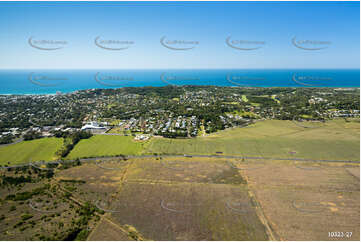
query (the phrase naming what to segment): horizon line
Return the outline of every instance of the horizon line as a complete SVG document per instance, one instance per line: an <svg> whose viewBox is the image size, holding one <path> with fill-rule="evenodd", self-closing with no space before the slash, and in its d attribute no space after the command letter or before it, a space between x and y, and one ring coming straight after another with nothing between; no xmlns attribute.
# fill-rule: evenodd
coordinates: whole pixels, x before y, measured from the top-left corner
<svg viewBox="0 0 361 242"><path fill-rule="evenodd" d="M0 71L5 70L360 70L360 68L307 68L302 68L296 67L298 68L53 68L55 69L47 68L10 68L4 69L6 68L0 68Z"/></svg>

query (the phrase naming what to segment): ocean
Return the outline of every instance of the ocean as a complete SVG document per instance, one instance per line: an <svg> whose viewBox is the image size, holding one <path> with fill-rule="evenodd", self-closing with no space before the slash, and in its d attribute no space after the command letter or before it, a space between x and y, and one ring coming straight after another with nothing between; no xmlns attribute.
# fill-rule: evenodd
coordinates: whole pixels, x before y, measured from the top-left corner
<svg viewBox="0 0 361 242"><path fill-rule="evenodd" d="M65 93L73 92L79 90L98 88L110 88L133 87L177 85L205 85L228 86L253 87L342 87L346 88L355 87L360 87L360 69L324 69L320 70L312 69L285 69L259 70L255 69L249 70L244 69L240 70L235 69L229 70L208 70L204 69L200 70L168 70L30 70L0 70L0 94L54 94L58 92Z"/></svg>

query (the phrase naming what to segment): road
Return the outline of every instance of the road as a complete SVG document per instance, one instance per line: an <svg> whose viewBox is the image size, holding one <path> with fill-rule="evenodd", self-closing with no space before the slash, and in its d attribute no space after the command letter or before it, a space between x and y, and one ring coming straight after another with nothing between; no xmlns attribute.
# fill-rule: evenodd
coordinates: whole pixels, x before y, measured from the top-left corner
<svg viewBox="0 0 361 242"><path fill-rule="evenodd" d="M21 136L21 138L16 139L14 142L6 144L0 144L0 147L6 147L7 146L16 144L22 142L24 140Z"/></svg>
<svg viewBox="0 0 361 242"><path fill-rule="evenodd" d="M190 158L194 157L201 158L215 158L238 159L261 160L277 160L292 161L315 162L333 162L348 163L352 163L359 164L361 161L343 160L317 160L313 159L295 158L284 158L266 157L262 157L240 156L218 155L179 155L173 154L175 155L169 155L166 154L162 155L151 155L129 156L124 156L128 159L137 158L144 158L167 157L177 157ZM0 167L0 169L12 168L16 168L30 166L38 166L44 164L44 162L33 162L32 163L28 163L10 166L4 167ZM80 159L80 162L84 163L87 162L95 161L100 159L105 160L115 158L114 156L110 156L106 157L100 157L88 158ZM69 163L77 161L75 160L68 160L62 161L58 160L60 161L55 161L45 162L49 164L64 163L62 162Z"/></svg>

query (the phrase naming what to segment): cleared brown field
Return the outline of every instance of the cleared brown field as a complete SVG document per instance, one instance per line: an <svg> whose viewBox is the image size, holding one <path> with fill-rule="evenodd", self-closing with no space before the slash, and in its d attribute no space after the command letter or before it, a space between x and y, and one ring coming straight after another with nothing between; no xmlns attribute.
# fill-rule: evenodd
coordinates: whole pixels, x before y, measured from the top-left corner
<svg viewBox="0 0 361 242"><path fill-rule="evenodd" d="M265 229L263 225L259 220L253 206L251 199L249 198L246 186L235 186L220 184L207 185L194 183L188 184L148 184L126 183L116 200L113 200L110 210L114 211L110 218L120 224L131 224L146 238L157 240L267 240Z"/></svg>
<svg viewBox="0 0 361 242"><path fill-rule="evenodd" d="M87 239L89 241L126 241L133 240L132 238L117 225L108 220L109 219L102 218L96 228L92 231Z"/></svg>
<svg viewBox="0 0 361 242"><path fill-rule="evenodd" d="M60 184L62 180L68 180L75 179L84 182L82 183L74 183L67 186L65 184L64 188L71 192L75 196L82 200L91 202L95 204L99 199L110 196L112 194L117 192L122 183L122 179L126 170L128 163L118 159L111 159L106 162L88 163L83 164L82 166L74 167L70 169L63 170L56 174L55 178Z"/></svg>
<svg viewBox="0 0 361 242"><path fill-rule="evenodd" d="M120 241L125 231L129 231L129 226L133 228L137 237L153 240L268 240L265 227L261 222L256 212L256 204L249 195L246 182L237 170L233 169L225 159L184 159L174 158L160 159L152 158L150 159L134 159L123 161L115 159L102 163L95 164L91 163L59 172L56 177L58 181L75 178L85 182L76 186L73 195L85 200L94 202L100 210L105 211L108 221L103 220L91 234L88 240L111 240L121 234ZM106 236L104 231L108 231Z"/></svg>
<svg viewBox="0 0 361 242"><path fill-rule="evenodd" d="M360 180L360 170L357 166L357 168L346 168L346 171L350 173L349 174L353 175L356 179Z"/></svg>
<svg viewBox="0 0 361 242"><path fill-rule="evenodd" d="M315 162L228 159L220 158L201 158L175 157L173 158L136 158L125 161L115 158L105 162L91 163L61 171L56 176L57 180L66 179L77 179L85 181L76 185L73 195L96 204L105 213L102 220L88 238L88 240L123 240L135 238L150 240L317 240L358 240L360 236L359 228L360 224L360 186L359 179L360 169L358 164ZM352 238L330 238L328 232L352 232Z"/></svg>
<svg viewBox="0 0 361 242"><path fill-rule="evenodd" d="M263 209L264 214L274 231L279 235L282 240L360 240L360 188L359 179L349 174L348 170L359 174L359 166L343 164L319 164L300 162L268 162L262 169L248 170L244 170L243 173L247 178L250 189L254 192ZM329 232L344 232L344 238L333 238L329 237ZM346 232L352 232L352 237L346 238Z"/></svg>
<svg viewBox="0 0 361 242"><path fill-rule="evenodd" d="M163 182L167 183L178 182L215 183L216 184L245 184L246 182L237 170L231 169L226 159L202 158L182 158L177 157L173 158L166 158L158 159L154 158L142 159L132 159L132 165L126 177L126 181L131 182L156 182L160 183Z"/></svg>

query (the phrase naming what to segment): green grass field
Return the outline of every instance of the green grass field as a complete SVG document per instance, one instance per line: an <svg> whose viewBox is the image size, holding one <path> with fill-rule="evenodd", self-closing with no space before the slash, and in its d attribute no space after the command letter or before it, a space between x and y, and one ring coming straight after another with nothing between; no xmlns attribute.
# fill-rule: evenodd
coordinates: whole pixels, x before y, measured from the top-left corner
<svg viewBox="0 0 361 242"><path fill-rule="evenodd" d="M153 139L148 148L147 152L152 153L185 154L214 154L217 152L222 152L226 155L238 155L264 157L290 158L294 157L298 158L340 160L359 160L360 154L360 142L359 137L360 131L359 122L346 122L340 119L331 121L321 124L316 128L306 128L298 126L291 121L284 121L274 120L260 121L253 125L247 127L230 129L218 132L205 137L199 137L192 139L173 139L159 138ZM308 125L317 126L317 124L309 123L300 123L304 126Z"/></svg>
<svg viewBox="0 0 361 242"><path fill-rule="evenodd" d="M248 100L246 96L247 95L242 95L242 101L247 102L248 102Z"/></svg>
<svg viewBox="0 0 361 242"><path fill-rule="evenodd" d="M359 160L360 154L360 122L347 122L342 119L338 119L321 124L316 124L308 122L297 125L291 121L270 120L260 121L255 124L242 128L235 128L222 131L205 136L191 139L178 139L154 138L147 142L134 142L132 136L116 136L96 135L88 139L79 142L66 158L71 159L86 157L125 155L134 155L158 153L169 154L215 154L220 151L225 155L237 155L262 157L322 159L331 160ZM63 140L55 138L45 138L31 141L25 141L12 145L0 147L0 165L10 164L16 164L42 160L48 161L56 159L55 152L62 147ZM301 126L315 126L317 128L305 128Z"/></svg>
<svg viewBox="0 0 361 242"><path fill-rule="evenodd" d="M0 147L0 165L4 165L9 163L12 164L17 164L26 163L32 161L46 160L45 161L55 160L56 158L55 152L61 147L63 143L63 139L55 138L43 138L41 139L33 140L29 141L25 141L12 145Z"/></svg>
<svg viewBox="0 0 361 242"><path fill-rule="evenodd" d="M74 148L66 158L71 159L85 157L108 156L112 156L121 154L128 155L137 155L141 153L143 149L143 147L147 143L134 142L133 137L129 136L123 136L101 135L97 135L85 140L81 140Z"/></svg>

